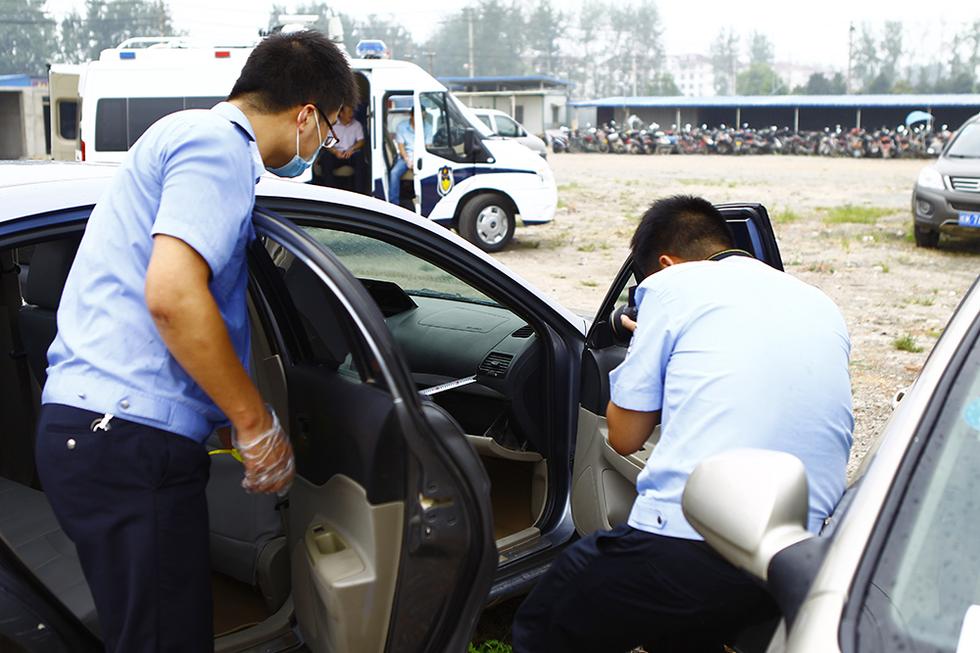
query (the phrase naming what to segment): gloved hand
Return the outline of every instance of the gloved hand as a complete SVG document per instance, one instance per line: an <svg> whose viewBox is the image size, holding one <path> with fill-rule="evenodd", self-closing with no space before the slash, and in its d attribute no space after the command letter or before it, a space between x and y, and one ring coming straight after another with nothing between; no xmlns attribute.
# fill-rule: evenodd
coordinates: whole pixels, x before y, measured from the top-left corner
<svg viewBox="0 0 980 653"><path fill-rule="evenodd" d="M274 410L270 406L269 411L273 422L270 428L247 442L241 442L238 438L238 431L233 432L233 445L241 455L245 471L242 487L250 493L272 493L285 494L293 482L295 465L291 444Z"/></svg>

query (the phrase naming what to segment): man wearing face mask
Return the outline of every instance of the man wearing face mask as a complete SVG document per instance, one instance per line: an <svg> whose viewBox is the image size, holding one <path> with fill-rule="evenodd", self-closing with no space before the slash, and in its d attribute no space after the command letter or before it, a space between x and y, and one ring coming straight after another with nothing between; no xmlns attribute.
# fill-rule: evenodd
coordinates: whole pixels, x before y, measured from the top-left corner
<svg viewBox="0 0 980 653"><path fill-rule="evenodd" d="M213 648L208 516L205 491L210 463L203 443L212 431L231 424L245 467L244 487L251 492L286 493L293 479L293 450L277 416L267 407L245 369L249 350L246 249L255 236L251 221L257 181L264 171L291 178L307 170L321 147L329 144L339 106L356 101L355 80L344 55L318 31L269 35L250 55L227 101L210 109L179 112L160 119L136 142L93 211L66 284L57 317L59 332L51 347L37 436L37 465L47 496L64 530L74 542L98 611L101 634L108 651L209 651Z"/></svg>

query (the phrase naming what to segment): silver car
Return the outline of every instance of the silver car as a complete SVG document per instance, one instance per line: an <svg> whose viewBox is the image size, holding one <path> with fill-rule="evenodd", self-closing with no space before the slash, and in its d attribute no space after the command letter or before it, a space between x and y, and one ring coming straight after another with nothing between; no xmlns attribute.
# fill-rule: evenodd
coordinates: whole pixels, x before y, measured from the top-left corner
<svg viewBox="0 0 980 653"><path fill-rule="evenodd" d="M917 179L912 196L912 208L916 244L921 247L936 247L939 242L940 232L952 232L961 235L980 235L980 113L966 122L953 137L936 162L923 168Z"/></svg>
<svg viewBox="0 0 980 653"><path fill-rule="evenodd" d="M980 351L980 277L954 315L913 386L896 400L898 407L819 537L807 532L807 479L801 462L788 454L761 450L730 451L703 462L689 478L683 500L685 515L711 546L733 564L748 571L766 585L779 607L779 617L756 624L753 642L748 628L738 650L801 653L921 651L959 653L980 652Z"/></svg>
<svg viewBox="0 0 980 653"><path fill-rule="evenodd" d="M503 111L492 109L472 109L472 111L487 128L495 135L516 140L544 158L547 158L547 150L545 142L537 136L528 132L526 128Z"/></svg>

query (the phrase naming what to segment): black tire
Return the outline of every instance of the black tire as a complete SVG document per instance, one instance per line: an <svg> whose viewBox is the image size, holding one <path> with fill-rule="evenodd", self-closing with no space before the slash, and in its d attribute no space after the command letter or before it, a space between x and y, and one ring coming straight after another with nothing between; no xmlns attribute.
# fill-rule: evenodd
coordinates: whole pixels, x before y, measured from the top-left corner
<svg viewBox="0 0 980 653"><path fill-rule="evenodd" d="M940 236L938 231L926 229L921 229L918 227L914 227L914 235L916 244L918 247L929 248L937 248Z"/></svg>
<svg viewBox="0 0 980 653"><path fill-rule="evenodd" d="M462 237L486 252L495 252L503 250L512 240L515 229L515 218L508 201L499 195L485 192L469 200L460 213L457 230Z"/></svg>

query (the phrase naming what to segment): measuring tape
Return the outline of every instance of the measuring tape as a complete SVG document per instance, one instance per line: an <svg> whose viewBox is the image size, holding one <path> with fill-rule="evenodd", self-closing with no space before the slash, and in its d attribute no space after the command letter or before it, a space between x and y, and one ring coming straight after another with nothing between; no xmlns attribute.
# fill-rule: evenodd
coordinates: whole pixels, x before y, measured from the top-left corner
<svg viewBox="0 0 980 653"><path fill-rule="evenodd" d="M459 379L443 384L427 388L419 391L424 396L429 396L450 390L468 385L476 382L476 375Z"/></svg>

